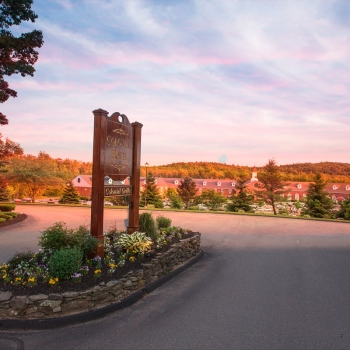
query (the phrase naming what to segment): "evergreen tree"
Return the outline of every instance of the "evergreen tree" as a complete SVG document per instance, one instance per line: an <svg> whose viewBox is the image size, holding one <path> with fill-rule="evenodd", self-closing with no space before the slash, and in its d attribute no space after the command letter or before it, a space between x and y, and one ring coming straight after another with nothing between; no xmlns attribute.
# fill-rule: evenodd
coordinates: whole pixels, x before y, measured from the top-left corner
<svg viewBox="0 0 350 350"><path fill-rule="evenodd" d="M229 211L232 211L237 212L240 210L242 210L246 212L252 211L252 208L250 206L254 201L254 196L248 193L246 187L247 189L247 179L245 178L239 178L236 183L235 187L238 193L233 195L231 198L231 202L227 207Z"/></svg>
<svg viewBox="0 0 350 350"><path fill-rule="evenodd" d="M342 218L346 220L350 220L350 197L349 195L348 199L342 201L341 204L339 212L337 213L337 217L340 218Z"/></svg>
<svg viewBox="0 0 350 350"><path fill-rule="evenodd" d="M305 206L302 212L305 215L309 215L313 217L320 218L328 218L332 216L332 210L334 205L328 193L324 191L327 184L322 174L318 173L315 177L314 183L310 183L307 193Z"/></svg>
<svg viewBox="0 0 350 350"><path fill-rule="evenodd" d="M188 210L189 207L193 202L195 198L197 192L196 185L192 178L188 177L185 177L184 180L181 180L179 185L178 186L177 191L184 204L184 208Z"/></svg>
<svg viewBox="0 0 350 350"><path fill-rule="evenodd" d="M156 180L152 173L150 172L149 172L146 179L146 183L141 194L140 204L142 205L146 205L151 204L158 208L163 206L163 205L157 184L156 185Z"/></svg>
<svg viewBox="0 0 350 350"><path fill-rule="evenodd" d="M260 189L256 191L256 196L260 198L264 201L269 204L273 207L274 215L277 215L276 206L276 202L280 200L282 194L288 192L287 186L290 185L282 180L282 175L277 164L274 160L269 160L267 164L263 167L261 172L259 174L259 181L256 186Z"/></svg>
<svg viewBox="0 0 350 350"><path fill-rule="evenodd" d="M73 187L72 183L67 183L67 185L64 190L63 194L59 201L60 204L79 204L80 202L80 197L74 186Z"/></svg>

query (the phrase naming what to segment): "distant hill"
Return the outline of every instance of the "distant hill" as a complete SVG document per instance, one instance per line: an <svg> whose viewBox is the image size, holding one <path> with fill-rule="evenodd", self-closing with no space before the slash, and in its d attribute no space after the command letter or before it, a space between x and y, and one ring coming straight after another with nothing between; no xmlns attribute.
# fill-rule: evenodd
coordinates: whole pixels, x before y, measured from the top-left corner
<svg viewBox="0 0 350 350"><path fill-rule="evenodd" d="M212 178L219 179L235 179L241 176L251 178L252 167L235 165L230 165L212 162L181 162L158 166L152 166L148 168L155 177L173 177L182 178L188 176L192 178L199 178L208 179ZM313 181L315 174L319 172L325 175L328 182L350 182L350 163L326 162L318 163L298 163L294 164L280 165L280 169L285 180L294 181ZM145 176L145 167L141 167L141 176ZM257 167L259 178L259 171L262 167Z"/></svg>

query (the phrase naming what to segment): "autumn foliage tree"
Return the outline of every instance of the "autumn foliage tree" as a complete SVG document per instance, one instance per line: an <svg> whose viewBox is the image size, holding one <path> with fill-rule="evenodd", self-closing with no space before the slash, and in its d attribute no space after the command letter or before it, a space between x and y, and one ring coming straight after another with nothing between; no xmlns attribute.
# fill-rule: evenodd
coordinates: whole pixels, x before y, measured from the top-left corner
<svg viewBox="0 0 350 350"><path fill-rule="evenodd" d="M196 183L194 182L192 178L188 177L185 177L184 180L181 180L180 183L177 188L177 191L184 204L184 209L188 209L190 205L194 202L195 197L197 193Z"/></svg>
<svg viewBox="0 0 350 350"><path fill-rule="evenodd" d="M33 76L35 71L33 66L38 58L38 52L34 49L39 48L43 45L43 39L42 32L38 30L34 30L26 33L22 33L19 37L15 37L9 29L12 26L16 26L20 25L22 21L29 21L34 22L38 16L30 9L34 0L0 0L0 89L0 102L3 103L7 101L9 97L17 97L17 92L9 88L9 84L4 80L4 76L10 76L14 74L19 74L23 77L28 75ZM8 120L6 116L0 112L0 125L4 125L8 124Z"/></svg>
<svg viewBox="0 0 350 350"><path fill-rule="evenodd" d="M282 195L288 192L288 183L282 180L282 175L277 164L274 160L269 160L259 173L259 182L255 185L257 185L256 196L272 206L274 215L277 215L276 206L276 202L280 200Z"/></svg>

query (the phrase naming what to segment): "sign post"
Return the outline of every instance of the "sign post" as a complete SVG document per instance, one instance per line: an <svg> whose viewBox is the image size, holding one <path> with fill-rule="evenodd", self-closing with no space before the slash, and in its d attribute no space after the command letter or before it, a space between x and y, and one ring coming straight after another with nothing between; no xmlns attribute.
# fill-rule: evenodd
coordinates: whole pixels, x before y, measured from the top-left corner
<svg viewBox="0 0 350 350"><path fill-rule="evenodd" d="M112 114L109 118L107 111L100 109L93 111L94 117L93 169L92 178L91 232L91 234L99 240L97 251L97 255L102 257L104 253L103 220L104 202L104 196L122 196L131 195L129 207L129 225L126 231L130 234L139 229L139 206L140 172L141 132L142 124L136 122L131 124L126 116L117 112ZM129 177L130 181L130 186L120 185L104 186L104 176L108 176L115 181L122 181Z"/></svg>

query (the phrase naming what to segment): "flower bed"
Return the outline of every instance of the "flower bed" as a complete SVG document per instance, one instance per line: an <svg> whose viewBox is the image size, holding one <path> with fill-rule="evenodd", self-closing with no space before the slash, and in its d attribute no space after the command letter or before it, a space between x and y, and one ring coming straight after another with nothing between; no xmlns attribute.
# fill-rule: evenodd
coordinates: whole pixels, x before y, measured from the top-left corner
<svg viewBox="0 0 350 350"><path fill-rule="evenodd" d="M0 318L41 318L67 315L100 307L106 304L122 300L133 291L142 288L170 271L183 262L197 255L200 250L200 234L177 227L171 227L171 220L162 216L157 217L156 222L150 214L141 214L140 219L140 225L145 233L137 232L129 235L114 228L105 233L104 246L104 256L91 258L92 252L96 251L98 241L90 233L86 227L82 226L74 230L68 229L64 222L58 222L43 231L39 239L40 252L35 253L30 251L18 253L6 263L0 266Z"/></svg>
<svg viewBox="0 0 350 350"><path fill-rule="evenodd" d="M200 251L200 233L188 233L189 238L179 239L177 243L169 244L153 252L153 256L144 257L143 259L136 259L135 263L130 262L124 265L122 269L116 269L115 274L107 275L101 270L100 276L92 277L95 284L86 290L83 286L92 278L85 280L86 283L82 283L84 279L75 284L71 281L66 281L65 283L53 284L51 288L40 294L33 293L29 293L30 291L34 292L34 287L21 287L22 295L14 293L13 286L4 284L0 288L0 318L21 319L30 319L65 316L87 311L105 306L122 300L135 291L140 290L146 285L153 282L173 270L184 262L196 256ZM124 273L121 278L117 278L117 270L119 274ZM63 292L66 288L71 289ZM127 273L127 269L131 269Z"/></svg>

